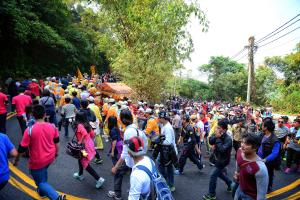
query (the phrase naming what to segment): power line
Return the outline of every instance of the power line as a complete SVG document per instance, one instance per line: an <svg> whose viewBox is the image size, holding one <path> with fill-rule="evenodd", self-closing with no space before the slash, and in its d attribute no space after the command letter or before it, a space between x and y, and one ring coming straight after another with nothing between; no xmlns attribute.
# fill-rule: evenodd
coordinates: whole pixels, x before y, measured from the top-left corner
<svg viewBox="0 0 300 200"><path fill-rule="evenodd" d="M239 55L244 51L245 51L245 48L244 48L241 50L233 56L230 57L230 59L234 59L235 58Z"/></svg>
<svg viewBox="0 0 300 200"><path fill-rule="evenodd" d="M271 43L272 43L277 40L295 31L300 28L300 26L296 28L281 36L271 41L260 46L258 47L260 48L265 46Z"/></svg>
<svg viewBox="0 0 300 200"><path fill-rule="evenodd" d="M259 42L267 37L275 32L283 27L287 24L292 21L300 15L300 13L294 17L287 22L282 25L272 32L268 34L262 38L257 41L258 44Z"/></svg>
<svg viewBox="0 0 300 200"><path fill-rule="evenodd" d="M276 33L272 34L264 39L262 39L258 42L255 44L258 44L276 35L283 31L297 22L300 21L300 19L298 19L298 20L289 25L283 29L278 31L279 32L274 32Z"/></svg>
<svg viewBox="0 0 300 200"><path fill-rule="evenodd" d="M284 42L276 46L274 46L268 49L266 49L263 51L268 51L273 50L277 48L285 45L298 39L300 39L300 36L298 36L290 40ZM264 48L263 46L262 48Z"/></svg>
<svg viewBox="0 0 300 200"><path fill-rule="evenodd" d="M248 55L248 51L247 53L242 56L242 57L235 61L238 62L239 61Z"/></svg>

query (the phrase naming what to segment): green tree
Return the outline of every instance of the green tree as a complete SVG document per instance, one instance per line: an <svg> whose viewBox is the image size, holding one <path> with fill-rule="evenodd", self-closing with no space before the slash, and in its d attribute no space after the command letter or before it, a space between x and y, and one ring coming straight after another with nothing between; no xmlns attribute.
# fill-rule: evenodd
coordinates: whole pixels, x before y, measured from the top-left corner
<svg viewBox="0 0 300 200"><path fill-rule="evenodd" d="M296 46L295 52L283 57L280 56L268 57L265 60L265 64L283 73L285 78L285 83L287 86L293 83L295 83L300 82L300 41Z"/></svg>
<svg viewBox="0 0 300 200"><path fill-rule="evenodd" d="M154 100L159 99L161 94L168 79L172 77L172 73L174 69L181 67L181 61L188 58L193 49L193 45L190 34L184 28L192 14L197 16L202 24L206 27L206 19L197 2L186 3L184 0L168 1L146 0L129 0L123 1L99 0L92 3L99 3L97 17L99 20L101 29L103 33L103 37L99 38L98 47L106 52L111 64L112 69L121 77L123 81L133 88L139 98L144 98L150 100Z"/></svg>
<svg viewBox="0 0 300 200"><path fill-rule="evenodd" d="M246 96L247 86L247 73L244 65L237 62L227 57L219 56L212 56L208 64L205 64L199 67L200 71L208 72L209 76L209 84L212 95L214 99L227 100L234 101L234 97L241 96L244 100Z"/></svg>
<svg viewBox="0 0 300 200"><path fill-rule="evenodd" d="M277 79L275 72L272 69L272 68L262 65L257 68L255 73L256 85L256 97L254 100L254 102L258 105L263 105L267 102L271 102L269 101L276 96L277 87L276 83Z"/></svg>

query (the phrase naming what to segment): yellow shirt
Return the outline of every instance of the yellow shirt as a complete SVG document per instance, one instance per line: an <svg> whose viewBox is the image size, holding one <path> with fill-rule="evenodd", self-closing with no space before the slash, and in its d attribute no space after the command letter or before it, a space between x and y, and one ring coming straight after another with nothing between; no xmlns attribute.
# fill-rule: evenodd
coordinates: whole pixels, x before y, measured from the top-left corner
<svg viewBox="0 0 300 200"><path fill-rule="evenodd" d="M102 122L102 118L100 112L100 110L98 106L94 104L89 104L88 107L89 108L93 111L96 117L98 118L99 122Z"/></svg>
<svg viewBox="0 0 300 200"><path fill-rule="evenodd" d="M158 124L156 120L156 119L153 116L149 117L149 118L146 125L145 131L147 135L152 135L154 133L155 135L159 135L159 128Z"/></svg>

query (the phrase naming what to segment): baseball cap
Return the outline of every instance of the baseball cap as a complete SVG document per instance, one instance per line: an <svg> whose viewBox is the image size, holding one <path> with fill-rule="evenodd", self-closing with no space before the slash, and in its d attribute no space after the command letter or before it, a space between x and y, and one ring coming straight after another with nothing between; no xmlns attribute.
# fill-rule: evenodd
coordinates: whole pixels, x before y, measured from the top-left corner
<svg viewBox="0 0 300 200"><path fill-rule="evenodd" d="M90 96L88 98L89 103L90 102L94 102L94 97Z"/></svg>
<svg viewBox="0 0 300 200"><path fill-rule="evenodd" d="M150 113L151 114L152 113L152 109L148 108L147 108L145 112L146 113Z"/></svg>
<svg viewBox="0 0 300 200"><path fill-rule="evenodd" d="M158 118L161 118L166 119L168 116L167 112L163 111L160 111L158 114Z"/></svg>
<svg viewBox="0 0 300 200"><path fill-rule="evenodd" d="M135 157L145 155L144 144L144 140L143 142L142 138L135 136L136 137L132 137L128 140L125 140L124 142L126 146L127 144L128 150L128 151L131 155Z"/></svg>

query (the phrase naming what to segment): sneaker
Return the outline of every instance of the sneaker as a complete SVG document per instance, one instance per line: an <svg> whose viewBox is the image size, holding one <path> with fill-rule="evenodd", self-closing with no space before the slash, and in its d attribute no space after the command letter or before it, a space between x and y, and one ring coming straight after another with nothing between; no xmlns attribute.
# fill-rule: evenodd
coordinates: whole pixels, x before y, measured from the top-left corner
<svg viewBox="0 0 300 200"><path fill-rule="evenodd" d="M74 178L80 181L84 180L84 176L82 175L78 175L80 174L76 172L76 173L73 174L73 178Z"/></svg>
<svg viewBox="0 0 300 200"><path fill-rule="evenodd" d="M174 192L175 190L175 186L170 186L172 187L169 187L171 192Z"/></svg>
<svg viewBox="0 0 300 200"><path fill-rule="evenodd" d="M57 199L55 200L66 200L66 195L59 195Z"/></svg>
<svg viewBox="0 0 300 200"><path fill-rule="evenodd" d="M116 200L122 200L122 197L118 197L116 193L113 191L108 191L107 196L111 198L114 198Z"/></svg>
<svg viewBox="0 0 300 200"><path fill-rule="evenodd" d="M96 182L96 186L94 186L98 189L102 187L105 181L105 179L101 177L100 177L98 181Z"/></svg>
<svg viewBox="0 0 300 200"><path fill-rule="evenodd" d="M228 192L232 192L232 185L231 187L232 183L231 182L231 185L227 187L226 191Z"/></svg>
<svg viewBox="0 0 300 200"><path fill-rule="evenodd" d="M93 162L95 164L99 164L103 163L103 159L100 158L100 159L95 158Z"/></svg>
<svg viewBox="0 0 300 200"><path fill-rule="evenodd" d="M292 173L292 169L290 168L286 168L284 171L285 174L288 174Z"/></svg>
<svg viewBox="0 0 300 200"><path fill-rule="evenodd" d="M200 170L204 169L205 167L205 165L203 163L202 166Z"/></svg>
<svg viewBox="0 0 300 200"><path fill-rule="evenodd" d="M207 194L203 196L203 200L216 200L216 196L215 195Z"/></svg>
<svg viewBox="0 0 300 200"><path fill-rule="evenodd" d="M174 175L179 175L182 174L178 171L180 170L174 170Z"/></svg>

